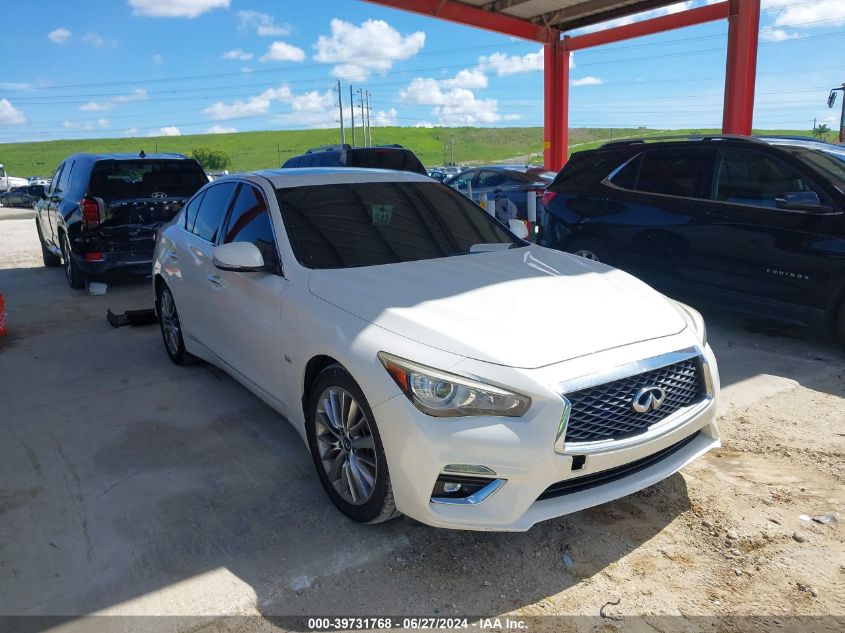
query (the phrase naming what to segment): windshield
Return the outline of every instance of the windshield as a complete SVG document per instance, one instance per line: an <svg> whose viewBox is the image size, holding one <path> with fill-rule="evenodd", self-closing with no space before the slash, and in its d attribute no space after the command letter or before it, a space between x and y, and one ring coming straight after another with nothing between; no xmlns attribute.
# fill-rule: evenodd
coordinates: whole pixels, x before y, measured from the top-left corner
<svg viewBox="0 0 845 633"><path fill-rule="evenodd" d="M104 160L97 162L92 172L88 193L91 197L100 197L106 200L119 200L137 198L168 197L189 197L209 181L199 164L193 160L177 159Z"/></svg>
<svg viewBox="0 0 845 633"><path fill-rule="evenodd" d="M466 198L440 183L432 182L374 182L364 183L318 185L278 189L277 195L287 233L297 260L305 267L317 269L354 267L387 264L468 254L473 245L499 243L522 247L524 243L510 233L504 226Z"/></svg>

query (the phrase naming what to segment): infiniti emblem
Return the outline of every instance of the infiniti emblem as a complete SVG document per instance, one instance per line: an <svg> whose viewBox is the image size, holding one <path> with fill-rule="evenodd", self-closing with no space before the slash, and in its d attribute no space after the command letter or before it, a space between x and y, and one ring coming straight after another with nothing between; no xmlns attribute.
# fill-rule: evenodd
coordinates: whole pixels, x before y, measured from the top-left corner
<svg viewBox="0 0 845 633"><path fill-rule="evenodd" d="M157 199L166 198L167 194L164 192L155 192L151 194L152 199Z"/></svg>
<svg viewBox="0 0 845 633"><path fill-rule="evenodd" d="M639 413L646 413L657 410L664 402L666 395L663 388L656 386L647 386L639 389L634 396L632 403L633 410Z"/></svg>

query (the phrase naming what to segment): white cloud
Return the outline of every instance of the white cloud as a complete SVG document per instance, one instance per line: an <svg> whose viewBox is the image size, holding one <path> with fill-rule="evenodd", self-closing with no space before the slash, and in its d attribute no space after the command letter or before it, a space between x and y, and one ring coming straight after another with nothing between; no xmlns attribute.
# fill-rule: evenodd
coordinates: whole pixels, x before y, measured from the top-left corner
<svg viewBox="0 0 845 633"><path fill-rule="evenodd" d="M83 104L78 108L83 111L105 111L110 110L121 104L137 101L145 100L147 97L147 93L145 89L138 89L127 95L122 95L106 101L91 101Z"/></svg>
<svg viewBox="0 0 845 633"><path fill-rule="evenodd" d="M799 33L789 32L783 29L761 29L759 35L761 41L768 41L772 42L784 41L794 39L798 39L802 37Z"/></svg>
<svg viewBox="0 0 845 633"><path fill-rule="evenodd" d="M379 111L372 114L370 122L372 127L396 126L398 114L394 108L387 111Z"/></svg>
<svg viewBox="0 0 845 633"><path fill-rule="evenodd" d="M133 127L124 131L124 136L129 137L137 136L138 135L140 131L137 127Z"/></svg>
<svg viewBox="0 0 845 633"><path fill-rule="evenodd" d="M152 130L146 135L150 137L163 136L181 136L181 132L179 128L175 126L166 126L156 130Z"/></svg>
<svg viewBox="0 0 845 633"><path fill-rule="evenodd" d="M0 82L0 89L5 90L27 90L31 88L31 84L27 83L19 82Z"/></svg>
<svg viewBox="0 0 845 633"><path fill-rule="evenodd" d="M228 8L231 0L128 0L129 5L134 8L133 15L152 17L165 17L172 18L176 17L189 18L194 18L206 12L220 8Z"/></svg>
<svg viewBox="0 0 845 633"><path fill-rule="evenodd" d="M429 78L415 78L406 89L400 91L400 100L406 103L414 105L433 105L432 114L439 119L441 125L474 125L478 123L494 123L501 120L502 116L498 112L498 103L496 99L477 99L472 91L465 88L450 88L445 84L446 80L442 82Z"/></svg>
<svg viewBox="0 0 845 633"><path fill-rule="evenodd" d="M109 120L105 118L100 118L95 121L77 121L67 120L63 121L63 126L65 129L82 131L90 131L98 129L104 129L109 127Z"/></svg>
<svg viewBox="0 0 845 633"><path fill-rule="evenodd" d="M244 61L253 59L253 54L239 49L234 49L224 53L222 56L223 59L234 60L239 60Z"/></svg>
<svg viewBox="0 0 845 633"><path fill-rule="evenodd" d="M773 24L780 27L831 27L845 25L845 3L841 0L817 0L813 3L805 2L795 2L795 0L764 0L763 4L764 8L772 10L778 14Z"/></svg>
<svg viewBox="0 0 845 633"><path fill-rule="evenodd" d="M289 35L292 31L292 27L288 24L277 25L272 15L251 10L245 10L243 11L238 11L239 28L242 30L255 30L256 34L260 36L282 36Z"/></svg>
<svg viewBox="0 0 845 633"><path fill-rule="evenodd" d="M281 41L275 41L270 46L267 52L259 60L263 62L270 61L291 61L300 62L305 59L305 54L303 50L297 47Z"/></svg>
<svg viewBox="0 0 845 633"><path fill-rule="evenodd" d="M283 85L278 88L267 89L257 96L244 100L239 100L229 103L217 102L201 111L212 120L224 120L265 114L273 101L291 101L291 90Z"/></svg>
<svg viewBox="0 0 845 633"><path fill-rule="evenodd" d="M64 27L59 27L47 34L48 39L57 44L64 44L68 42L71 36L71 31Z"/></svg>
<svg viewBox="0 0 845 633"><path fill-rule="evenodd" d="M367 20L359 26L339 19L333 19L330 24L331 36L321 35L314 46L316 51L314 57L317 62L336 64L330 73L336 78L366 80L370 73L384 73L391 69L394 61L407 59L417 54L425 44L425 33L420 31L404 36L383 20Z"/></svg>
<svg viewBox="0 0 845 633"><path fill-rule="evenodd" d="M588 86L601 85L605 81L598 77L592 76L586 76L581 78L577 79L571 81L571 85L575 87L582 86Z"/></svg>
<svg viewBox="0 0 845 633"><path fill-rule="evenodd" d="M160 65L164 64L164 57L160 53L156 53L152 55L152 60L155 65Z"/></svg>
<svg viewBox="0 0 845 633"><path fill-rule="evenodd" d="M420 128L433 128L435 127L433 123L429 121L419 121L413 125L415 126L413 127Z"/></svg>
<svg viewBox="0 0 845 633"><path fill-rule="evenodd" d="M253 72L252 68L248 67L242 67L241 70L242 73L249 73Z"/></svg>
<svg viewBox="0 0 845 633"><path fill-rule="evenodd" d="M8 99L0 99L0 124L5 125L14 125L26 123L26 118L22 111L14 107Z"/></svg>
<svg viewBox="0 0 845 633"><path fill-rule="evenodd" d="M487 88L488 84L488 79L485 73L479 68L465 69L458 72L453 78L441 81L440 84L447 87L454 87L472 89L480 89Z"/></svg>
<svg viewBox="0 0 845 633"><path fill-rule="evenodd" d="M536 52L527 54L522 56L518 55L508 55L501 53L494 53L488 56L481 56L479 59L479 68L486 72L495 72L499 77L522 73L536 71L542 71L544 67L544 53L542 47Z"/></svg>
<svg viewBox="0 0 845 633"><path fill-rule="evenodd" d="M206 132L208 134L224 134L237 132L237 128L216 124L207 129Z"/></svg>

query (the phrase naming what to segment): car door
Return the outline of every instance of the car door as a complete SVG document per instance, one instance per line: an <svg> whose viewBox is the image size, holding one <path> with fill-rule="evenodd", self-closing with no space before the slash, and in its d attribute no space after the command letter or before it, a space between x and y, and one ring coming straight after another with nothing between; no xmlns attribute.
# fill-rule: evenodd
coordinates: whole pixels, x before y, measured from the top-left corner
<svg viewBox="0 0 845 633"><path fill-rule="evenodd" d="M212 309L214 292L217 284L216 271L212 263L213 252L223 220L229 208L237 182L233 181L225 181L208 186L195 208L190 204L185 215L186 223L184 237L175 254L182 277L182 282L174 293L177 307L181 316L183 331L186 335L216 354L212 333L214 329Z"/></svg>
<svg viewBox="0 0 845 633"><path fill-rule="evenodd" d="M46 242L51 243L57 247L59 246L55 227L52 221L52 216L55 205L60 201L57 192L59 183L65 164L63 162L53 173L49 187L46 193L46 198L44 204L40 205L37 212L43 236Z"/></svg>
<svg viewBox="0 0 845 633"><path fill-rule="evenodd" d="M700 243L705 237L701 230L707 219L708 203L706 190L712 170L714 150L698 146L680 145L676 147L647 149L627 162L618 172L610 176L608 184L616 190L612 194L614 202L621 202L612 214L599 213L586 221L601 226L600 234L606 235L616 263L621 268L653 277L666 277L686 281L697 277L696 269L700 264Z"/></svg>
<svg viewBox="0 0 845 633"><path fill-rule="evenodd" d="M824 307L827 299L814 293L831 282L833 267L814 245L827 240L831 214L837 212L834 201L808 170L785 155L776 154L771 148L722 147L718 151L712 183L707 238L702 244L702 280L720 288L748 295L804 306ZM777 200L783 193L815 192L827 212L779 208Z"/></svg>
<svg viewBox="0 0 845 633"><path fill-rule="evenodd" d="M244 182L239 185L234 201L217 243L250 242L261 251L265 264L265 272L238 272L215 269L211 273L217 280L210 286L209 341L213 351L229 365L252 383L278 400L283 402L282 363L283 355L280 350L281 296L288 285L282 270L279 252L267 201L262 191L252 183Z"/></svg>

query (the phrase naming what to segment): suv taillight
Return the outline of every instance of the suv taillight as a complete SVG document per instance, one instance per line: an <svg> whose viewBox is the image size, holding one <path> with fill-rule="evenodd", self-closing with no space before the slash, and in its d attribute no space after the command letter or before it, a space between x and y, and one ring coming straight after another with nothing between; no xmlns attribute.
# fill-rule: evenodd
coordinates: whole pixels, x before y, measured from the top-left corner
<svg viewBox="0 0 845 633"><path fill-rule="evenodd" d="M547 190L543 196L541 201L544 207L548 208L551 203L558 194L555 192Z"/></svg>
<svg viewBox="0 0 845 633"><path fill-rule="evenodd" d="M93 198L85 198L79 202L82 211L83 227L85 230L98 226L100 222L100 213L98 204Z"/></svg>

